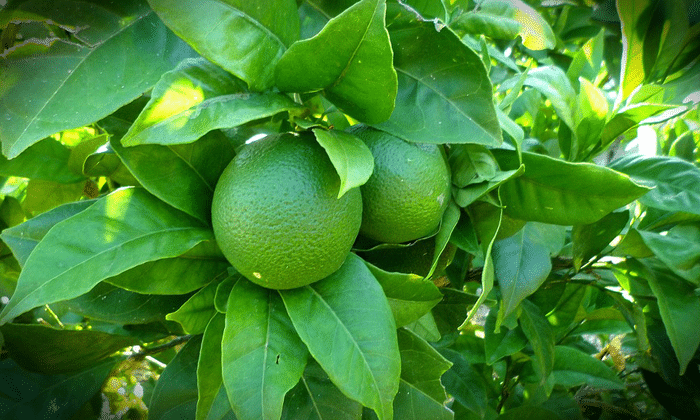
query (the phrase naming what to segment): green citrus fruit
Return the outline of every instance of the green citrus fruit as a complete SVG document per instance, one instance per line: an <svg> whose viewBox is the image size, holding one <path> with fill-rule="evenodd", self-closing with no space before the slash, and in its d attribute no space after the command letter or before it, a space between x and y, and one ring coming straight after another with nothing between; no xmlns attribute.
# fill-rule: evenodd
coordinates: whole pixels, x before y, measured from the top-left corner
<svg viewBox="0 0 700 420"><path fill-rule="evenodd" d="M362 216L362 202L359 189L352 189L338 199L340 180L324 149L309 135L282 134L268 137L246 145L223 172L216 186L212 206L212 222L216 240L223 253L236 270L255 283L267 288L286 289L304 286L330 275L342 265L358 233Z"/></svg>
<svg viewBox="0 0 700 420"><path fill-rule="evenodd" d="M385 132L364 126L357 126L350 131L361 138L372 152L375 162L374 172L366 184L361 187L363 203L363 216L361 233L365 236L378 241L389 243L401 243L422 238L436 231L450 199L451 174L440 146L433 144L410 143Z"/></svg>

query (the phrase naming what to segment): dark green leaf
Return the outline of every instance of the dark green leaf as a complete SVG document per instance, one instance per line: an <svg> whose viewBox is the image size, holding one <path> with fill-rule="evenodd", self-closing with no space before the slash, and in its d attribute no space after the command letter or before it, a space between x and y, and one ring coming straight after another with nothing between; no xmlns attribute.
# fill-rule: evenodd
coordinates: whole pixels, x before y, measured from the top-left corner
<svg viewBox="0 0 700 420"><path fill-rule="evenodd" d="M385 24L386 2L382 0L362 0L331 19L319 33L312 38L296 42L284 54L277 65L275 73L276 84L282 91L305 92L322 90L325 96L339 108L354 118L370 124L375 124L387 120L393 111L397 88L396 72L391 64L393 56Z"/></svg>
<svg viewBox="0 0 700 420"><path fill-rule="evenodd" d="M396 339L395 324L389 305L379 284L362 260L354 254L350 254L342 267L330 276L316 283L296 289L280 291L295 328L313 356L328 374L332 381L343 393L375 411L380 420L392 419L392 402L398 390L400 373L400 355Z"/></svg>
<svg viewBox="0 0 700 420"><path fill-rule="evenodd" d="M527 344L527 339L520 328L509 329L502 326L499 331L495 331L498 315L496 309L491 309L486 319L484 329L484 343L486 362L490 366L502 358L513 354L523 349Z"/></svg>
<svg viewBox="0 0 700 420"><path fill-rule="evenodd" d="M544 407L525 404L510 409L503 414L498 416L496 420L540 420L544 419L551 420L560 420L564 419L554 411Z"/></svg>
<svg viewBox="0 0 700 420"><path fill-rule="evenodd" d="M552 371L555 361L555 349L554 336L550 325L537 306L525 299L521 306L522 310L519 317L519 323L533 350L533 367L539 378L539 384L542 385L547 381Z"/></svg>
<svg viewBox="0 0 700 420"><path fill-rule="evenodd" d="M498 171L492 178L487 181L466 186L466 187L453 190L453 196L456 203L461 207L466 207L475 202L480 198L497 188L504 183L520 176L525 172L525 168L522 164L518 169L507 171Z"/></svg>
<svg viewBox="0 0 700 420"><path fill-rule="evenodd" d="M338 198L342 197L348 190L365 184L372 174L374 166L374 159L372 153L364 142L352 134L334 130L313 129L316 139L326 151L340 178L340 188L338 194Z"/></svg>
<svg viewBox="0 0 700 420"><path fill-rule="evenodd" d="M133 146L141 144L151 144L170 145L191 143L212 130L222 128L230 128L300 107L285 95L271 92L263 93L245 93L242 83L216 65L203 58L184 60L178 67L162 76L152 91L150 100L122 140L123 146Z"/></svg>
<svg viewBox="0 0 700 420"><path fill-rule="evenodd" d="M451 200L443 214L439 230L435 236L435 245L433 253L432 261L429 272L424 276L429 279L434 275L441 262L441 257L447 248L452 234L458 223L462 213L461 209Z"/></svg>
<svg viewBox="0 0 700 420"><path fill-rule="evenodd" d="M45 19L74 29L76 42L55 38L31 40L7 54L3 71L3 88L0 92L2 99L0 109L0 140L3 144L3 153L10 158L14 158L31 145L44 138L59 131L89 124L107 115L122 105L131 101L155 84L159 77L184 58L191 57L194 53L189 47L166 28L144 1L109 3L105 2L93 3L74 1L66 1L59 4L39 1L30 1L22 4L16 13L18 19L26 12L32 19Z"/></svg>
<svg viewBox="0 0 700 420"><path fill-rule="evenodd" d="M261 91L271 87L274 81L274 67L288 46L299 38L299 22L295 0L277 0L261 3L236 0L205 0L199 1L196 8L192 8L188 0L149 0L149 3L166 25L204 57L245 81L253 91Z"/></svg>
<svg viewBox="0 0 700 420"><path fill-rule="evenodd" d="M70 155L70 149L54 139L48 138L29 147L18 156L10 160L0 155L0 174L7 176L14 176L51 181L69 184L79 182L85 178L82 174L71 171L67 166Z"/></svg>
<svg viewBox="0 0 700 420"><path fill-rule="evenodd" d="M129 188L118 190L99 200L88 209L55 225L44 237L27 259L14 294L2 313L2 322L6 322L25 311L44 304L76 297L88 291L105 278L116 275L145 262L181 255L199 243L213 238L212 232L190 217L166 205L141 189Z"/></svg>
<svg viewBox="0 0 700 420"><path fill-rule="evenodd" d="M608 244L618 235L627 224L630 216L629 211L623 211L621 212L614 212L609 214L598 221L591 224L579 225L575 225L572 230L572 249L574 261L574 266L578 271L583 264L587 262L594 256L603 251Z"/></svg>
<svg viewBox="0 0 700 420"><path fill-rule="evenodd" d="M171 420L190 419L195 417L196 405L198 396L197 391L197 379L196 372L200 348L202 340L201 336L192 337L168 365L160 376L151 397L149 405L149 420Z"/></svg>
<svg viewBox="0 0 700 420"><path fill-rule="evenodd" d="M472 143L495 146L502 143L501 131L493 102L492 86L480 57L465 45L460 40L450 29L444 28L438 32L432 23L412 21L408 23L394 22L388 26L394 53L394 66L397 72L399 87L394 111L389 120L376 127L409 141L424 143Z"/></svg>
<svg viewBox="0 0 700 420"><path fill-rule="evenodd" d="M463 355L454 350L445 348L438 349L442 356L453 364L442 377L442 382L447 392L461 405L478 416L477 418L484 418L486 413L488 403L487 398L487 394L484 382L473 366L465 359Z"/></svg>
<svg viewBox="0 0 700 420"><path fill-rule="evenodd" d="M166 320L175 321L182 325L184 331L188 334L199 334L204 332L212 317L217 313L214 304L214 300L217 287L221 283L213 281L193 295L175 311L167 315Z"/></svg>
<svg viewBox="0 0 700 420"><path fill-rule="evenodd" d="M233 268L229 266L228 271L230 275L221 282L217 287L215 296L214 305L217 311L225 314L227 310L228 299L231 292L237 281L244 279L244 278L241 274L233 272Z"/></svg>
<svg viewBox="0 0 700 420"><path fill-rule="evenodd" d="M700 287L700 226L690 225L677 225L664 234L644 231L638 231L645 245L653 252L655 256L670 268L675 274Z"/></svg>
<svg viewBox="0 0 700 420"><path fill-rule="evenodd" d="M198 396L196 414L196 420L236 420L226 393L222 376L222 342L225 325L225 316L217 313L208 323L204 332L197 367L197 380Z"/></svg>
<svg viewBox="0 0 700 420"><path fill-rule="evenodd" d="M611 369L606 364L590 355L571 347L563 346L555 346L554 351L555 359L552 373L556 383L566 387L572 387L584 385L602 389L623 389L623 383Z"/></svg>
<svg viewBox="0 0 700 420"><path fill-rule="evenodd" d="M5 347L13 359L25 369L46 374L58 374L83 370L94 366L114 352L137 342L135 338L112 335L97 331L83 330L59 330L44 325L28 324L15 324L9 323L0 327L5 343Z"/></svg>
<svg viewBox="0 0 700 420"><path fill-rule="evenodd" d="M240 280L235 285L228 299L225 326L222 343L222 376L229 400L236 415L243 419L279 419L282 411L285 394L295 386L301 377L307 362L308 351L294 329L280 297L276 291L260 287L247 280Z"/></svg>
<svg viewBox="0 0 700 420"><path fill-rule="evenodd" d="M614 210L629 203L647 192L648 188L634 183L626 175L607 168L587 163L574 164L542 155L523 153L522 162L525 166L525 174L503 184L499 190L507 214L516 219L563 225L586 224L593 223ZM502 168L508 169L520 166L517 155L514 151L501 150L493 150Z"/></svg>

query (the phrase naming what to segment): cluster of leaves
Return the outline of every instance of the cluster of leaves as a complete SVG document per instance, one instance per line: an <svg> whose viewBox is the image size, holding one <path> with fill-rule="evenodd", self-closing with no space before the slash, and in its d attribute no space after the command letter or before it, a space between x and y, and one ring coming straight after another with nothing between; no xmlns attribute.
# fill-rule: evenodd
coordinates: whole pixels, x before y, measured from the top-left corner
<svg viewBox="0 0 700 420"><path fill-rule="evenodd" d="M682 419L700 417L700 327L700 180L699 133L700 19L697 1L552 1L532 6L518 0L451 1L327 0L212 1L156 0L113 1L9 1L0 17L2 48L0 99L0 173L3 177L0 339L0 415L4 418L87 418L98 415L100 390L118 411L144 414L139 404L115 398L115 382L143 395L151 419L514 419L648 418L670 414ZM359 121L409 141L443 144L452 171L453 195L438 233L411 244L394 245L359 242L340 270L315 284L287 291L264 290L233 271L217 248L210 225L211 196L221 171L248 139L276 132L311 130L339 172L343 191L363 184L372 171L372 156L360 140L343 130ZM653 148L612 160L617 150ZM177 354L170 347L188 341ZM145 375L143 363L154 364Z"/></svg>

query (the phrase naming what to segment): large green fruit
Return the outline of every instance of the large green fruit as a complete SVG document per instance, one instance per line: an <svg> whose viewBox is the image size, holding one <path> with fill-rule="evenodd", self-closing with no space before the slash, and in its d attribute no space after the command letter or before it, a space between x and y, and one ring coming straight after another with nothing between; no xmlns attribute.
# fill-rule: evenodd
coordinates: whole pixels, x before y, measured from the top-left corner
<svg viewBox="0 0 700 420"><path fill-rule="evenodd" d="M282 134L268 137L245 146L224 171L217 184L212 205L212 223L217 242L223 253L236 270L252 281L267 288L288 289L306 285L330 275L342 265L358 233L362 218L362 201L359 189L352 189L338 199L340 180L324 149L309 135Z"/></svg>

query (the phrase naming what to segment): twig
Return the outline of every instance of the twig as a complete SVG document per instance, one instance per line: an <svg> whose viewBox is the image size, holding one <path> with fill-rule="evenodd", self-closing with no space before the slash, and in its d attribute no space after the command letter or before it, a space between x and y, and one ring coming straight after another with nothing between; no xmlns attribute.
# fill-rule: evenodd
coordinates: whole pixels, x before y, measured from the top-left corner
<svg viewBox="0 0 700 420"><path fill-rule="evenodd" d="M186 342L193 337L190 335L182 335L184 336L179 336L168 342L158 345L146 348L134 353L132 357L136 359L140 359L144 358L149 355L159 353Z"/></svg>

